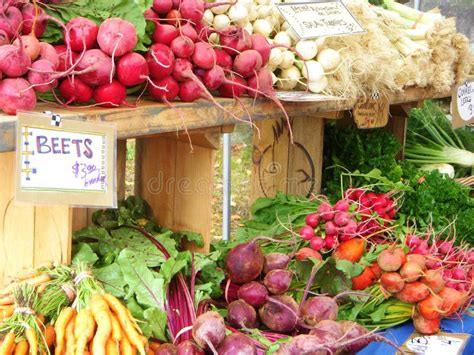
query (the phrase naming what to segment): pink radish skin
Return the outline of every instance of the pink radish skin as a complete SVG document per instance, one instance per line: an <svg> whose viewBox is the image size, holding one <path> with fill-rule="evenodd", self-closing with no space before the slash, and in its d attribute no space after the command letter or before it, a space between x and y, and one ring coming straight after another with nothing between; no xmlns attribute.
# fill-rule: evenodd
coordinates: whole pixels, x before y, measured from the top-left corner
<svg viewBox="0 0 474 355"><path fill-rule="evenodd" d="M21 13L23 24L21 30L22 34L27 35L31 34L33 23L36 16L36 12L35 7L29 3L22 7ZM35 27L35 31L34 35L38 38L42 36L46 28L47 24L47 20L45 16L44 11L40 8L38 8L39 12L38 17L36 21Z"/></svg>
<svg viewBox="0 0 474 355"><path fill-rule="evenodd" d="M150 8L145 11L143 15L144 15L145 19L151 21L155 23L159 20L159 16L154 10Z"/></svg>
<svg viewBox="0 0 474 355"><path fill-rule="evenodd" d="M172 0L172 8L175 9L179 9L179 7L181 3L182 0Z"/></svg>
<svg viewBox="0 0 474 355"><path fill-rule="evenodd" d="M188 74L192 72L193 68L192 64L189 60L185 59L179 58L175 61L174 69L172 74L174 78L178 81L184 81L189 79L189 75Z"/></svg>
<svg viewBox="0 0 474 355"><path fill-rule="evenodd" d="M219 65L215 65L213 68L205 72L203 76L203 82L206 87L210 90L217 90L226 80L224 71Z"/></svg>
<svg viewBox="0 0 474 355"><path fill-rule="evenodd" d="M264 36L260 34L252 34L251 37L252 49L257 51L261 56L262 62L262 66L264 66L268 63L270 56L272 46L268 41L265 36Z"/></svg>
<svg viewBox="0 0 474 355"><path fill-rule="evenodd" d="M83 73L78 76L84 83L91 86L95 86L102 85L108 83L113 76L115 72L114 68L112 64L112 59L99 49L92 49L86 51L81 61L77 64L77 69Z"/></svg>
<svg viewBox="0 0 474 355"><path fill-rule="evenodd" d="M194 42L196 42L198 39L198 35L195 29L190 23L185 23L187 24L182 25L179 29L181 36L185 36L189 38Z"/></svg>
<svg viewBox="0 0 474 355"><path fill-rule="evenodd" d="M53 66L56 69L59 63L59 57L54 47L48 43L44 42L40 42L40 52L39 56L36 60L46 60L50 62Z"/></svg>
<svg viewBox="0 0 474 355"><path fill-rule="evenodd" d="M17 38L12 44L18 47L22 46L24 52L29 56L32 61L36 59L40 53L41 49L39 40L35 37L30 35L23 35L25 36L21 36L21 42L19 38Z"/></svg>
<svg viewBox="0 0 474 355"><path fill-rule="evenodd" d="M152 9L158 14L162 15L166 15L173 7L173 1L171 0L153 0Z"/></svg>
<svg viewBox="0 0 474 355"><path fill-rule="evenodd" d="M204 92L201 87L197 84L195 80L189 79L187 79L180 84L180 88L179 95L180 99L184 102L192 102L198 100L198 99L203 97L204 93Z"/></svg>
<svg viewBox="0 0 474 355"><path fill-rule="evenodd" d="M129 52L133 51L137 43L137 35L136 30L133 24L125 20L118 18L108 18L100 25L97 37L97 41L102 51L112 57L112 58L119 57Z"/></svg>
<svg viewBox="0 0 474 355"><path fill-rule="evenodd" d="M10 41L9 36L5 30L1 29L0 30L0 46L6 45L10 43Z"/></svg>
<svg viewBox="0 0 474 355"><path fill-rule="evenodd" d="M180 87L178 83L171 75L165 78L160 80L155 80L149 85L147 89L151 97L159 101L164 102L173 101L178 95Z"/></svg>
<svg viewBox="0 0 474 355"><path fill-rule="evenodd" d="M173 26L178 27L183 23L181 14L178 10L174 10L174 9L167 14L165 19L162 19L162 21L167 23L168 24Z"/></svg>
<svg viewBox="0 0 474 355"><path fill-rule="evenodd" d="M154 31L152 37L154 43L159 43L167 45L170 45L173 40L179 36L179 31L175 26L168 24L164 24L156 23Z"/></svg>
<svg viewBox="0 0 474 355"><path fill-rule="evenodd" d="M195 48L195 44L194 43L189 37L181 36L176 38L171 42L170 47L171 50L177 58L188 58L192 56L194 52Z"/></svg>
<svg viewBox="0 0 474 355"><path fill-rule="evenodd" d="M224 69L228 70L232 69L233 62L232 58L225 50L218 48L214 48L214 50L216 57L216 64L218 65Z"/></svg>
<svg viewBox="0 0 474 355"><path fill-rule="evenodd" d="M78 52L82 52L83 50L92 49L96 44L99 30L99 26L95 23L87 18L81 17L76 17L71 20L67 23L66 28L69 32L70 37L69 42L71 49Z"/></svg>
<svg viewBox="0 0 474 355"><path fill-rule="evenodd" d="M230 26L219 33L220 44L225 51L232 56L237 55L244 51L252 48L252 41L250 36L245 29L234 26Z"/></svg>
<svg viewBox="0 0 474 355"><path fill-rule="evenodd" d="M194 52L192 56L192 60L194 64L203 69L210 69L214 66L216 62L216 58L215 53L211 45L207 43L203 42L199 42L195 44L195 48Z"/></svg>
<svg viewBox="0 0 474 355"><path fill-rule="evenodd" d="M75 52L71 52L72 63L69 63L70 59L71 58L67 58L67 49L65 45L56 45L54 47L58 56L59 62L57 66L57 70L61 72L65 71L69 68L78 60L79 56L79 54Z"/></svg>
<svg viewBox="0 0 474 355"><path fill-rule="evenodd" d="M1 20L2 24L1 29L5 30L9 36L11 38L15 36L22 31L22 22L24 19L20 10L15 7L11 6L6 9L4 16Z"/></svg>
<svg viewBox="0 0 474 355"><path fill-rule="evenodd" d="M245 301L252 306L257 308L261 306L266 302L268 295L268 291L265 286L260 283L255 281L250 282L245 284L240 287L238 291L238 295L239 299L241 299Z"/></svg>
<svg viewBox="0 0 474 355"><path fill-rule="evenodd" d="M233 68L235 72L241 75L245 78L247 78L255 74L262 66L262 59L259 53L255 50L251 50L244 51L236 56L233 63Z"/></svg>
<svg viewBox="0 0 474 355"><path fill-rule="evenodd" d="M32 68L39 71L29 71L27 77L30 84L34 85L34 89L39 92L46 92L57 86L57 79L55 79L53 73L55 69L53 64L47 60L39 60L32 63Z"/></svg>
<svg viewBox="0 0 474 355"><path fill-rule="evenodd" d="M127 94L126 87L117 80L113 80L112 83L107 83L97 87L94 91L94 98L97 104L106 107L114 107L119 106L125 102Z"/></svg>
<svg viewBox="0 0 474 355"><path fill-rule="evenodd" d="M31 58L23 51L18 47L14 45L6 45L1 47L0 48L0 72L5 75L11 78L19 77L25 74L28 70L31 64Z"/></svg>
<svg viewBox="0 0 474 355"><path fill-rule="evenodd" d="M228 4L235 4L235 2L226 2L206 3L201 0L181 0L179 7L180 12L182 16L182 18L190 21L194 23L197 23L201 21L205 10L208 9Z"/></svg>
<svg viewBox="0 0 474 355"><path fill-rule="evenodd" d="M75 102L82 103L86 103L90 101L93 96L93 92L92 88L87 85L78 78L74 78L74 82L69 76L59 84L59 90L62 96L70 103Z"/></svg>
<svg viewBox="0 0 474 355"><path fill-rule="evenodd" d="M152 79L157 80L162 79L168 76L172 73L174 69L175 57L173 53L168 46L158 43L154 43L150 48L145 57L147 61L149 67L150 75Z"/></svg>
<svg viewBox="0 0 474 355"><path fill-rule="evenodd" d="M149 74L148 64L143 56L138 53L132 52L133 53L128 53L121 57L117 64L117 77L120 82L124 85L128 87L137 85L145 82Z"/></svg>
<svg viewBox="0 0 474 355"><path fill-rule="evenodd" d="M237 76L235 76L231 78L227 78L225 83L219 88L219 95L223 97L230 98L238 98L242 96L246 91L245 87L247 86L247 82L242 78Z"/></svg>
<svg viewBox="0 0 474 355"><path fill-rule="evenodd" d="M36 105L36 95L34 91L26 80L21 78L8 78L0 81L0 107L7 115L15 115L19 111L31 111Z"/></svg>
<svg viewBox="0 0 474 355"><path fill-rule="evenodd" d="M202 41L208 42L209 40L210 35L213 33L215 33L215 30L209 27L201 22L200 22L195 25L195 29L198 35L198 39Z"/></svg>

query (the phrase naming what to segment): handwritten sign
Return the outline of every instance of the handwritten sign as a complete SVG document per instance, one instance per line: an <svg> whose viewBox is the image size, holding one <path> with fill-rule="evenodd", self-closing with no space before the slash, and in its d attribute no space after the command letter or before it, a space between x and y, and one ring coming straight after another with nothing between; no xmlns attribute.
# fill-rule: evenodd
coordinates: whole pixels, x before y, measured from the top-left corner
<svg viewBox="0 0 474 355"><path fill-rule="evenodd" d="M336 36L365 33L366 32L342 2L336 1L335 2L287 3L281 3L275 4L282 15L300 39L309 39L328 36Z"/></svg>
<svg viewBox="0 0 474 355"><path fill-rule="evenodd" d="M378 128L386 126L388 122L389 114L389 103L387 98L376 93L365 98L361 98L356 104L353 110L354 119L358 128L363 129Z"/></svg>
<svg viewBox="0 0 474 355"><path fill-rule="evenodd" d="M49 115L38 113L20 113L18 117L17 130L17 179L16 200L22 202L31 202L37 204L61 204L79 206L116 207L115 171L116 151L115 147L116 137L116 130L112 125L94 124L71 120L62 120L60 127L53 125Z"/></svg>
<svg viewBox="0 0 474 355"><path fill-rule="evenodd" d="M318 94L302 91L276 91L276 95L279 100L287 102L314 102L344 100L344 99L335 96Z"/></svg>
<svg viewBox="0 0 474 355"><path fill-rule="evenodd" d="M453 124L454 128L461 127L468 124L474 123L474 78L470 78L463 83L457 86L453 89L451 107L451 111L453 118Z"/></svg>

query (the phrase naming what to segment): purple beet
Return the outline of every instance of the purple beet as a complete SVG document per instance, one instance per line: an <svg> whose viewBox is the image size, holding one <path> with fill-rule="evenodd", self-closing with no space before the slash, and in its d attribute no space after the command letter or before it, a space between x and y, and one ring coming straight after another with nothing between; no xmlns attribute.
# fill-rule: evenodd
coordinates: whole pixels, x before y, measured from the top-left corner
<svg viewBox="0 0 474 355"><path fill-rule="evenodd" d="M190 340L187 340L177 345L177 355L205 355L205 352L200 348L195 343Z"/></svg>
<svg viewBox="0 0 474 355"><path fill-rule="evenodd" d="M298 322L298 305L292 297L284 295L270 297L267 302L259 309L258 313L263 324L271 330L283 333L288 333L294 329Z"/></svg>
<svg viewBox="0 0 474 355"><path fill-rule="evenodd" d="M357 323L352 321L342 321L340 322L342 329L342 331L345 336L342 340L342 342L346 342L354 339L361 338L356 340L345 347L345 350L350 353L355 353L361 350L365 347L372 341L374 340L374 335L368 335L368 330Z"/></svg>
<svg viewBox="0 0 474 355"><path fill-rule="evenodd" d="M177 355L177 347L174 345L170 343L163 343L165 344L161 344L156 350L154 354L155 355Z"/></svg>
<svg viewBox="0 0 474 355"><path fill-rule="evenodd" d="M233 248L228 254L225 260L225 269L232 282L239 284L243 284L251 281L255 279L259 276L263 269L264 257L259 246L254 239L253 241L240 244Z"/></svg>
<svg viewBox="0 0 474 355"><path fill-rule="evenodd" d="M290 261L290 257L288 255L281 253L276 252L272 253L266 254L264 258L263 273L267 274L269 272L276 269L286 269Z"/></svg>
<svg viewBox="0 0 474 355"><path fill-rule="evenodd" d="M282 294L288 290L291 284L292 278L292 272L288 270L278 269L273 270L266 274L263 282L266 287L271 294L277 295Z"/></svg>
<svg viewBox="0 0 474 355"><path fill-rule="evenodd" d="M255 309L249 304L243 300L239 299L230 303L227 308L228 310L227 320L233 327L238 328L255 328L257 325L257 315Z"/></svg>
<svg viewBox="0 0 474 355"><path fill-rule="evenodd" d="M255 281L250 282L245 284L240 287L238 291L238 295L239 299L241 299L245 301L252 306L258 308L262 306L266 302L268 295L268 291L266 287L260 283Z"/></svg>
<svg viewBox="0 0 474 355"><path fill-rule="evenodd" d="M257 350L251 339L247 336L241 333L233 333L227 336L226 336L221 346L218 350L218 355L257 355Z"/></svg>
<svg viewBox="0 0 474 355"><path fill-rule="evenodd" d="M307 325L314 326L323 320L336 320L338 312L338 306L335 300L332 298L324 296L316 296L318 297L313 297L306 300L301 308L301 318Z"/></svg>
<svg viewBox="0 0 474 355"><path fill-rule="evenodd" d="M208 311L208 312L201 314L194 322L192 329L192 334L193 338L199 347L205 349L209 348L214 349L220 346L223 341L225 337L225 331L226 331L224 319L222 317L219 313L212 311Z"/></svg>
<svg viewBox="0 0 474 355"><path fill-rule="evenodd" d="M341 324L333 320L322 320L312 328L309 334L315 336L321 344L322 343L329 344L333 344L337 341L342 338L343 334ZM338 347L328 347L334 353L336 353Z"/></svg>
<svg viewBox="0 0 474 355"><path fill-rule="evenodd" d="M296 346L300 354L323 355L327 355L328 353L323 344L319 340L318 338L312 335L304 334L303 335L299 335L293 338L292 341Z"/></svg>

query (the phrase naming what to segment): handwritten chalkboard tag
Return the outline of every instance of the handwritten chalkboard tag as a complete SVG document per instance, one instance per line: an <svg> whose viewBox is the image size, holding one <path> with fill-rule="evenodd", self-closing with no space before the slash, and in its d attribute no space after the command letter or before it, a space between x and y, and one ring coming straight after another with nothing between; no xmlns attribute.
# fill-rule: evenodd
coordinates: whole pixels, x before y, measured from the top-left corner
<svg viewBox="0 0 474 355"><path fill-rule="evenodd" d="M24 202L49 205L63 205L95 207L116 207L117 201L115 164L116 166L116 128L112 125L89 123L70 119L64 120L61 116L51 112L43 113L18 113L17 135L16 202Z"/></svg>
<svg viewBox="0 0 474 355"><path fill-rule="evenodd" d="M342 2L338 1L322 2L280 3L275 4L282 15L300 39L309 39L328 36L334 36L349 35L365 33L366 31Z"/></svg>
<svg viewBox="0 0 474 355"><path fill-rule="evenodd" d="M353 109L353 113L354 119L358 128L362 129L379 128L387 125L389 116L389 102L386 97L377 93L373 93L372 95L360 98Z"/></svg>
<svg viewBox="0 0 474 355"><path fill-rule="evenodd" d="M474 123L474 77L468 79L463 83L454 87L452 92L451 111L453 119L452 122L454 128L457 128Z"/></svg>

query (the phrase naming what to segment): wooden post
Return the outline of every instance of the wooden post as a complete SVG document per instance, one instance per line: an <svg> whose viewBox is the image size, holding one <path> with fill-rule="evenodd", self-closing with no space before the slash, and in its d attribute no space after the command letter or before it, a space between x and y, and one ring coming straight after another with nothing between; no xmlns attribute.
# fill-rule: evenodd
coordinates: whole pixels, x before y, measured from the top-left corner
<svg viewBox="0 0 474 355"><path fill-rule="evenodd" d="M137 139L136 159L137 165L135 180L135 193L144 198L151 206L159 224L177 231L192 231L202 233L206 245L201 250L209 250L212 213L212 203L215 151L218 147L220 133L219 129L191 132L191 139L193 146L193 152L186 135L180 134L163 135L141 139Z"/></svg>
<svg viewBox="0 0 474 355"><path fill-rule="evenodd" d="M284 119L263 121L257 123L258 130L254 130L253 141L253 151L252 200L265 196L272 196L279 192L309 196L320 191L321 186L324 120L321 116L315 117L304 117L292 119L293 145L291 141L287 124Z"/></svg>

